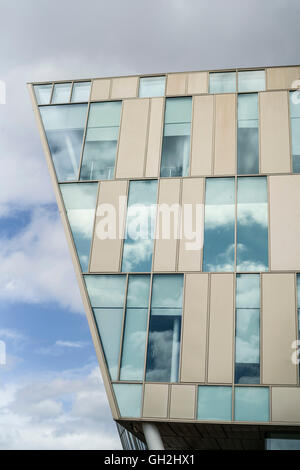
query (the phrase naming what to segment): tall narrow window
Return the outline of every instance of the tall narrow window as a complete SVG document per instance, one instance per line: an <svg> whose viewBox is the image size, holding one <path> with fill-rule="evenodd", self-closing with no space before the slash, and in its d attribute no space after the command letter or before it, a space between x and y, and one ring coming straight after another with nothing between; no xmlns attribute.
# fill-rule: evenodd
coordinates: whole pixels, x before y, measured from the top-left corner
<svg viewBox="0 0 300 470"><path fill-rule="evenodd" d="M251 94L240 94L238 97L238 143L237 147L238 155L238 174L255 174L259 173L259 155L258 132L258 96L255 92Z"/></svg>
<svg viewBox="0 0 300 470"><path fill-rule="evenodd" d="M292 147L293 169L293 173L300 173L300 107L299 90L290 92L290 109L291 127Z"/></svg>
<svg viewBox="0 0 300 470"><path fill-rule="evenodd" d="M157 180L146 181L131 181L129 190L127 214L125 236L123 252L122 269L123 272L151 272L153 249L157 193Z"/></svg>
<svg viewBox="0 0 300 470"><path fill-rule="evenodd" d="M72 96L71 101L74 102L85 102L89 100L91 86L91 82L78 82L73 84Z"/></svg>
<svg viewBox="0 0 300 470"><path fill-rule="evenodd" d="M254 384L260 383L260 278L259 274L237 274L236 281L236 327L235 350L235 383L242 384Z"/></svg>
<svg viewBox="0 0 300 470"><path fill-rule="evenodd" d="M237 197L237 271L253 271L259 272L268 270L268 208L267 181L266 177L242 177L238 178Z"/></svg>
<svg viewBox="0 0 300 470"><path fill-rule="evenodd" d="M203 271L234 271L235 245L235 182L234 178L208 178L206 181L205 220L204 239Z"/></svg>
<svg viewBox="0 0 300 470"><path fill-rule="evenodd" d="M179 358L180 352L180 344L182 305L183 279L183 275L168 275L154 275L153 280L148 346L146 372L146 380L157 382L174 382L178 381Z"/></svg>
<svg viewBox="0 0 300 470"><path fill-rule="evenodd" d="M58 83L60 84L55 84L54 87L52 99L52 104L63 103L69 103L70 99L71 91L71 83Z"/></svg>
<svg viewBox="0 0 300 470"><path fill-rule="evenodd" d="M155 97L164 96L165 90L165 76L158 76L156 77L144 77L140 78L139 95L139 97Z"/></svg>
<svg viewBox="0 0 300 470"><path fill-rule="evenodd" d="M161 169L161 177L167 177L188 176L189 170L190 146L191 121L192 111L192 97L184 97L182 98L169 98L166 100L165 117L164 132L162 148Z"/></svg>
<svg viewBox="0 0 300 470"><path fill-rule="evenodd" d="M120 380L143 380L144 372L144 368L145 352L148 311L150 284L150 275L129 275L128 285L125 322L120 375Z"/></svg>
<svg viewBox="0 0 300 470"><path fill-rule="evenodd" d="M235 93L236 91L236 72L219 72L215 73L210 73L209 76L210 83L209 84L209 89L210 93L214 94L219 93Z"/></svg>
<svg viewBox="0 0 300 470"><path fill-rule="evenodd" d="M80 263L82 271L84 272L88 270L89 257L96 205L98 183L88 183L84 184L76 183L71 184L61 184L60 187L63 198L66 211Z"/></svg>
<svg viewBox="0 0 300 470"><path fill-rule="evenodd" d="M39 105L48 104L50 103L50 101L52 90L52 84L47 84L43 85L35 85L34 88L36 98Z"/></svg>
<svg viewBox="0 0 300 470"><path fill-rule="evenodd" d="M114 171L120 122L121 110L122 105L120 101L110 102L92 103L90 107L84 151L80 177L81 180L89 180L98 179L106 180L114 178Z"/></svg>
<svg viewBox="0 0 300 470"><path fill-rule="evenodd" d="M49 147L59 183L60 182L74 180L78 179L79 166L87 109L87 104L73 104L71 105L47 106L40 106L40 111Z"/></svg>
<svg viewBox="0 0 300 470"><path fill-rule="evenodd" d="M118 376L119 354L120 348L123 314L123 310L125 295L126 275L85 275L85 281L96 322L109 371L112 380L117 380Z"/></svg>

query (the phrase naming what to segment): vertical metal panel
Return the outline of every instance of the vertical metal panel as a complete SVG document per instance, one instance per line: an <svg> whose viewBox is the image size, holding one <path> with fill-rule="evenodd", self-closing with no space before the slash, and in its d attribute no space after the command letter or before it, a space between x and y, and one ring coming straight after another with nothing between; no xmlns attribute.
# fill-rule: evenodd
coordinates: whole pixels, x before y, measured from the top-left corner
<svg viewBox="0 0 300 470"><path fill-rule="evenodd" d="M133 98L137 97L139 77L121 77L119 78L113 78L112 80L111 93L111 99L116 99Z"/></svg>
<svg viewBox="0 0 300 470"><path fill-rule="evenodd" d="M233 362L234 324L234 274L211 274L210 305L209 335L208 362L208 383L232 383L233 377Z"/></svg>
<svg viewBox="0 0 300 470"><path fill-rule="evenodd" d="M170 96L177 95L185 95L186 93L187 78L187 74L183 73L176 73L174 74L168 74L167 76L166 95Z"/></svg>
<svg viewBox="0 0 300 470"><path fill-rule="evenodd" d="M120 268L122 239L124 227L126 207L127 181L103 181L100 184L95 226L92 245L91 254L90 272L118 272ZM115 211L116 217L115 224L116 222L116 237L112 239L103 239L99 238L99 223L107 215L103 212L102 217L99 212L99 205L108 204ZM124 204L119 207L120 197L124 198L122 202ZM119 228L119 221L121 222L121 226Z"/></svg>
<svg viewBox="0 0 300 470"><path fill-rule="evenodd" d="M288 93L284 91L280 92L266 92L260 93L260 139L261 161L261 173L289 173L291 170L290 147L289 124L288 99Z"/></svg>
<svg viewBox="0 0 300 470"><path fill-rule="evenodd" d="M190 95L204 93L208 93L208 72L197 72L193 73L189 73L188 76L187 94Z"/></svg>
<svg viewBox="0 0 300 470"><path fill-rule="evenodd" d="M272 387L272 393L271 391L272 401L272 421L277 422L300 422L300 391L299 387Z"/></svg>
<svg viewBox="0 0 300 470"><path fill-rule="evenodd" d="M109 94L110 90L111 80L107 79L97 79L92 81L91 100L105 100L109 98Z"/></svg>
<svg viewBox="0 0 300 470"><path fill-rule="evenodd" d="M156 418L166 418L168 409L168 385L164 384L145 384L144 396L143 413L143 417Z"/></svg>
<svg viewBox="0 0 300 470"><path fill-rule="evenodd" d="M172 211L170 211L170 224L168 225L168 219L164 212L159 212L157 216L156 227L156 236L154 254L154 264L153 271L176 271L176 262L179 228L179 216L177 221L175 217L175 224L174 221L174 215ZM173 204L174 206L175 211L180 202L180 179L160 179L158 203L161 210L163 209L162 204L168 205L171 210ZM169 237L163 240L164 232L163 234L164 223L166 227L170 227Z"/></svg>
<svg viewBox="0 0 300 470"><path fill-rule="evenodd" d="M201 264L203 245L203 236L204 214L203 204L204 180L203 178L188 178L183 180L182 187L181 232L181 237L179 243L178 270L181 271L199 271L201 268ZM199 238L199 247L195 240L189 238L192 232Z"/></svg>
<svg viewBox="0 0 300 470"><path fill-rule="evenodd" d="M300 194L300 175L288 175L283 176L273 176L269 178L270 188L270 248L271 270L292 270L299 271L300 263L300 212L299 208Z"/></svg>
<svg viewBox="0 0 300 470"><path fill-rule="evenodd" d="M215 95L215 152L214 165L214 175L231 175L236 173L236 96L232 94Z"/></svg>
<svg viewBox="0 0 300 470"><path fill-rule="evenodd" d="M297 367L292 361L292 342L297 339L296 326L295 283L295 277L292 273L277 274L266 273L262 275L262 378L264 384L297 384Z"/></svg>
<svg viewBox="0 0 300 470"><path fill-rule="evenodd" d="M272 68L266 68L267 78L267 88L270 90L292 88L292 83L296 80L300 80L300 67L276 67Z"/></svg>
<svg viewBox="0 0 300 470"><path fill-rule="evenodd" d="M116 175L117 178L130 178L143 177L144 169L148 124L149 106L149 99L138 99L134 100L125 100L123 103L123 109L122 120L120 130L119 145L117 162Z"/></svg>
<svg viewBox="0 0 300 470"><path fill-rule="evenodd" d="M214 95L208 95L206 96L195 96L193 99L193 111L191 153L191 176L212 175L213 141L214 113Z"/></svg>
<svg viewBox="0 0 300 470"><path fill-rule="evenodd" d="M171 388L170 411L170 418L181 419L194 419L195 415L195 403L196 387L193 385L172 385Z"/></svg>
<svg viewBox="0 0 300 470"><path fill-rule="evenodd" d="M164 98L151 98L150 101L150 113L149 124L148 141L146 157L146 162L145 177L158 177L160 168L161 147L163 127L164 109Z"/></svg>
<svg viewBox="0 0 300 470"><path fill-rule="evenodd" d="M205 382L206 352L207 325L208 305L208 274L193 273L186 274L183 317L182 351L181 362L181 382Z"/></svg>

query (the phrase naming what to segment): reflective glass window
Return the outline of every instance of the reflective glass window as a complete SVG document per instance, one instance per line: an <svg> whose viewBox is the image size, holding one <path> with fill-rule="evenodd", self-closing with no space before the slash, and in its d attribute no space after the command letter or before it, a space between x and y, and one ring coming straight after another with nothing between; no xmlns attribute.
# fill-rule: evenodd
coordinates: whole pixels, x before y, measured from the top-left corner
<svg viewBox="0 0 300 470"><path fill-rule="evenodd" d="M232 388L227 386L198 386L198 397L197 420L207 420L230 421L232 420Z"/></svg>
<svg viewBox="0 0 300 470"><path fill-rule="evenodd" d="M147 180L143 181L130 181L128 201L125 236L123 252L122 269L123 272L150 272L152 264L153 246L156 215L157 185L157 180Z"/></svg>
<svg viewBox="0 0 300 470"><path fill-rule="evenodd" d="M234 178L206 178L206 185L205 214L204 242L203 271L234 271L235 234L235 182Z"/></svg>
<svg viewBox="0 0 300 470"><path fill-rule="evenodd" d="M140 78L139 93L139 97L155 97L164 96L165 92L165 76L159 76L157 77L144 77Z"/></svg>
<svg viewBox="0 0 300 470"><path fill-rule="evenodd" d="M240 92L263 91L265 90L265 71L263 70L256 70L254 71L239 71L238 74L238 91Z"/></svg>
<svg viewBox="0 0 300 470"><path fill-rule="evenodd" d="M76 183L70 184L61 184L60 187L63 198L66 211L80 263L83 272L88 270L89 256L94 220L98 187L97 183L88 183L84 184Z"/></svg>
<svg viewBox="0 0 300 470"><path fill-rule="evenodd" d="M260 383L260 278L259 274L237 274L236 279L236 326L235 349L235 383L246 384L251 384Z"/></svg>
<svg viewBox="0 0 300 470"><path fill-rule="evenodd" d="M238 137L237 142L238 164L238 174L255 174L259 173L259 153L258 130L259 125L258 122L258 94L253 93L251 94L242 94L238 96Z"/></svg>
<svg viewBox="0 0 300 470"><path fill-rule="evenodd" d="M123 319L123 310L125 294L126 279L126 275L85 275L85 281L86 285L102 345L110 374L112 380L118 380L118 369L122 327Z"/></svg>
<svg viewBox="0 0 300 470"><path fill-rule="evenodd" d="M114 171L117 148L122 103L118 101L115 102L111 102L91 103L90 108L83 157L80 178L82 180L100 179L105 180L114 178Z"/></svg>
<svg viewBox="0 0 300 470"><path fill-rule="evenodd" d="M129 275L128 284L125 321L120 376L120 380L143 380L144 372L144 367L147 325L150 284L150 275Z"/></svg>
<svg viewBox="0 0 300 470"><path fill-rule="evenodd" d="M130 417L139 418L141 415L142 391L142 384L113 384L114 391L118 405L119 410L122 417Z"/></svg>
<svg viewBox="0 0 300 470"><path fill-rule="evenodd" d="M192 98L190 97L168 98L166 101L164 131L162 147L161 168L160 176L167 177L188 176L189 170L190 148L191 119L192 113Z"/></svg>
<svg viewBox="0 0 300 470"><path fill-rule="evenodd" d="M55 84L54 87L52 99L52 104L63 103L67 103L70 101L71 89L72 84L70 83L61 83L59 84Z"/></svg>
<svg viewBox="0 0 300 470"><path fill-rule="evenodd" d="M246 387L235 387L235 421L264 422L269 421L269 387Z"/></svg>
<svg viewBox="0 0 300 470"><path fill-rule="evenodd" d="M210 73L209 76L210 84L209 82L209 87L210 93L214 94L219 93L235 93L236 91L236 72L219 72L215 73Z"/></svg>
<svg viewBox="0 0 300 470"><path fill-rule="evenodd" d="M273 433L275 434L270 434L270 435L266 440L266 450L300 450L300 434L288 434L290 433L279 434Z"/></svg>
<svg viewBox="0 0 300 470"><path fill-rule="evenodd" d="M75 104L71 105L49 106L43 106L39 108L52 158L57 176L59 182L77 180L78 176L80 158L87 110L87 104Z"/></svg>
<svg viewBox="0 0 300 470"><path fill-rule="evenodd" d="M71 101L74 102L85 102L89 100L91 84L91 82L78 82L73 84L72 96Z"/></svg>
<svg viewBox="0 0 300 470"><path fill-rule="evenodd" d="M290 109L291 127L292 147L293 169L293 173L300 173L300 94L298 90L296 91L290 92Z"/></svg>
<svg viewBox="0 0 300 470"><path fill-rule="evenodd" d="M267 181L266 177L242 177L238 178L237 197L237 271L253 271L259 272L268 270L268 208Z"/></svg>
<svg viewBox="0 0 300 470"><path fill-rule="evenodd" d="M183 275L171 275L159 274L153 276L152 294L148 345L146 371L146 380L157 382L174 382L178 381L179 358L180 352L181 319L182 311Z"/></svg>
<svg viewBox="0 0 300 470"><path fill-rule="evenodd" d="M45 85L35 85L34 88L36 98L37 102L39 105L48 104L50 103L50 101L52 90L52 84L47 84Z"/></svg>

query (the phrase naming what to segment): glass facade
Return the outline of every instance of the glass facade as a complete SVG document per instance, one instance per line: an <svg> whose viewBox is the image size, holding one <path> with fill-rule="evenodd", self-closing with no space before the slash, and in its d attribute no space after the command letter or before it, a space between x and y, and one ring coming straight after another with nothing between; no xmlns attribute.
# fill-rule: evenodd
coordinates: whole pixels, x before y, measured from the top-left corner
<svg viewBox="0 0 300 470"><path fill-rule="evenodd" d="M86 285L101 341L110 375L112 380L118 380L119 358L123 318L123 312L125 297L126 279L126 275L85 275L85 281Z"/></svg>
<svg viewBox="0 0 300 470"><path fill-rule="evenodd" d="M40 105L49 104L50 102L52 91L52 84L48 84L44 85L35 85L34 88L36 98L38 105Z"/></svg>
<svg viewBox="0 0 300 470"><path fill-rule="evenodd" d="M271 433L266 439L266 450L300 450L300 434L278 433Z"/></svg>
<svg viewBox="0 0 300 470"><path fill-rule="evenodd" d="M80 178L82 180L91 180L100 179L105 180L114 178L114 172L119 131L122 101L116 101L114 102L109 102L91 103L90 107L83 157Z"/></svg>
<svg viewBox="0 0 300 470"><path fill-rule="evenodd" d="M250 71L238 71L238 91L241 92L264 91L266 87L265 86L265 70L254 70Z"/></svg>
<svg viewBox="0 0 300 470"><path fill-rule="evenodd" d="M77 180L78 176L81 152L87 112L87 104L74 104L70 105L48 106L42 106L39 108L52 158L56 173L59 182Z"/></svg>
<svg viewBox="0 0 300 470"><path fill-rule="evenodd" d="M166 77L164 76L159 76L157 77L144 77L140 78L139 91L139 97L157 97L164 96L165 92L165 85Z"/></svg>
<svg viewBox="0 0 300 470"><path fill-rule="evenodd" d="M68 103L70 100L71 90L72 84L70 83L61 83L59 84L55 84L54 87L52 99L52 104L64 103Z"/></svg>
<svg viewBox="0 0 300 470"><path fill-rule="evenodd" d="M191 121L192 115L192 98L190 97L178 98L167 98L166 103L165 112L164 131L162 147L161 166L160 176L167 177L188 176L189 172L190 148Z"/></svg>
<svg viewBox="0 0 300 470"><path fill-rule="evenodd" d="M121 417L130 417L137 418L141 416L142 389L142 385L138 384L114 384L113 387L116 398L118 405Z"/></svg>
<svg viewBox="0 0 300 470"><path fill-rule="evenodd" d="M253 93L251 94L244 94L238 95L238 132L237 136L238 174L255 174L259 173L259 132L258 109L258 94Z"/></svg>
<svg viewBox="0 0 300 470"><path fill-rule="evenodd" d="M235 249L235 182L234 178L208 178L206 182L205 213L204 243L203 256L203 271L234 271Z"/></svg>
<svg viewBox="0 0 300 470"><path fill-rule="evenodd" d="M236 314L235 355L235 383L246 384L256 384L260 383L260 278L259 274L237 274L236 279Z"/></svg>
<svg viewBox="0 0 300 470"><path fill-rule="evenodd" d="M228 386L208 386L204 385L198 387L198 397L197 420L232 421L232 388Z"/></svg>
<svg viewBox="0 0 300 470"><path fill-rule="evenodd" d="M235 421L247 422L265 422L269 421L269 387L235 387Z"/></svg>
<svg viewBox="0 0 300 470"><path fill-rule="evenodd" d="M183 287L183 275L178 274L176 275L158 274L153 276L151 307L150 317L146 372L146 381L163 382L178 382L180 345L182 305Z"/></svg>
<svg viewBox="0 0 300 470"><path fill-rule="evenodd" d="M73 84L73 86L71 102L84 102L88 101L90 96L91 82L78 82Z"/></svg>
<svg viewBox="0 0 300 470"><path fill-rule="evenodd" d="M300 95L298 90L290 92L290 116L292 147L293 171L295 173L300 173Z"/></svg>
<svg viewBox="0 0 300 470"><path fill-rule="evenodd" d="M256 272L268 270L268 200L267 181L266 177L240 177L237 182L237 271L248 271Z"/></svg>
<svg viewBox="0 0 300 470"><path fill-rule="evenodd" d="M148 180L146 181L131 181L129 191L127 212L125 236L123 252L122 269L123 272L151 272L156 214L157 186L157 180Z"/></svg>
<svg viewBox="0 0 300 470"><path fill-rule="evenodd" d="M128 280L128 284L125 321L120 376L120 380L133 380L142 381L144 376L144 368L146 341L148 318L148 310L150 286L150 275L131 275Z"/></svg>
<svg viewBox="0 0 300 470"><path fill-rule="evenodd" d="M209 92L213 94L222 93L236 93L236 72L218 72L216 73L209 73Z"/></svg>
<svg viewBox="0 0 300 470"><path fill-rule="evenodd" d="M83 272L88 271L89 258L96 206L98 183L88 183L84 184L74 183L70 184L61 184L60 188L62 195L69 222L81 267Z"/></svg>

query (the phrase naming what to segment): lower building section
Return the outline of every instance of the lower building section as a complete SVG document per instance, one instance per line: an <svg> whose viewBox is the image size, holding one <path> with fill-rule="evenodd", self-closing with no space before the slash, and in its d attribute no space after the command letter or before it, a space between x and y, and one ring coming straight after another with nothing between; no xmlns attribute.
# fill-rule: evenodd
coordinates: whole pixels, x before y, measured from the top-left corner
<svg viewBox="0 0 300 470"><path fill-rule="evenodd" d="M296 450L300 449L300 430L299 426L293 426L248 424L192 423L160 422L150 421L158 427L164 446L165 450L275 450ZM136 421L135 422L122 420L117 425L124 429L139 442L145 439L143 433L143 423ZM132 447L122 447L125 449L135 449Z"/></svg>
<svg viewBox="0 0 300 470"><path fill-rule="evenodd" d="M123 449L124 450L147 450L147 447L145 443L135 435L120 424L116 423L120 439Z"/></svg>

